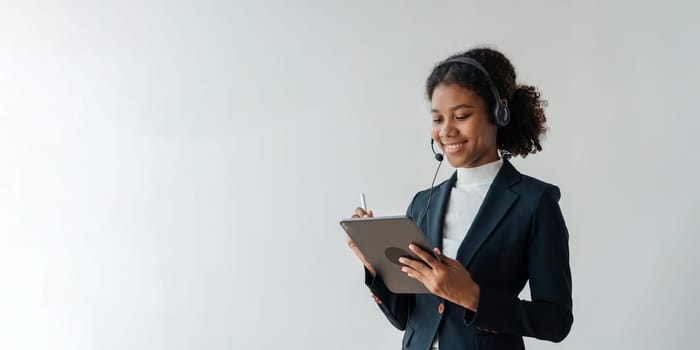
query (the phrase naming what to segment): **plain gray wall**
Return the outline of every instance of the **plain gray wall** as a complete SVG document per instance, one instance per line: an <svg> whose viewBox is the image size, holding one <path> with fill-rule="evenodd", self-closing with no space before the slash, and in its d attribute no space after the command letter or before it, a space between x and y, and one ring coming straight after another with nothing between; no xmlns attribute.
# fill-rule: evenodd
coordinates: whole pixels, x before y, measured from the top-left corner
<svg viewBox="0 0 700 350"><path fill-rule="evenodd" d="M521 171L562 187L561 205L570 229L575 321L571 334L561 345L528 339L530 349L692 348L700 313L696 295L700 286L696 274L700 200L695 136L700 130L696 108L700 29L697 4L678 1L343 1L63 1L0 1L0 349L397 349L402 335L386 321L363 286L361 267L347 247L337 220L350 215L362 190L377 215L402 214L415 192L429 185L435 165L428 147L429 115L422 84L435 61L478 44L490 44L509 55L522 81L538 86L549 103L547 113L550 130L542 153L514 162ZM453 171L447 166L438 177L443 180Z"/></svg>

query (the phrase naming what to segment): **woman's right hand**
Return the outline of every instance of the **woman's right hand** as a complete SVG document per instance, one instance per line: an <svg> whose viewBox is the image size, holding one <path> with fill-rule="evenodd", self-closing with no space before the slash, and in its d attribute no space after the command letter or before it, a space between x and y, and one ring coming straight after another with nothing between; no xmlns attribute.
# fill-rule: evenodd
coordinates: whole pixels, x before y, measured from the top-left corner
<svg viewBox="0 0 700 350"><path fill-rule="evenodd" d="M353 252L364 265L370 273L372 277L376 277L376 271L372 265L367 261L363 254L349 236L346 233L347 243L348 245ZM355 210L351 218L360 218L373 217L373 213L371 210L367 212L358 206Z"/></svg>

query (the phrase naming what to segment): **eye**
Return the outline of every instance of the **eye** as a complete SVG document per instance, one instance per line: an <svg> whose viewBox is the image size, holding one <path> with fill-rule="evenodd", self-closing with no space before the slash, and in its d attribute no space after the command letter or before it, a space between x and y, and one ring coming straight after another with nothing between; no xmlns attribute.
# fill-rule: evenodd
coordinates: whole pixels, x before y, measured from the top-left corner
<svg viewBox="0 0 700 350"><path fill-rule="evenodd" d="M435 123L439 123L443 120L439 117L433 116L432 118L432 122Z"/></svg>
<svg viewBox="0 0 700 350"><path fill-rule="evenodd" d="M464 120L470 117L471 115L469 114L467 115L457 115L456 118L458 120Z"/></svg>

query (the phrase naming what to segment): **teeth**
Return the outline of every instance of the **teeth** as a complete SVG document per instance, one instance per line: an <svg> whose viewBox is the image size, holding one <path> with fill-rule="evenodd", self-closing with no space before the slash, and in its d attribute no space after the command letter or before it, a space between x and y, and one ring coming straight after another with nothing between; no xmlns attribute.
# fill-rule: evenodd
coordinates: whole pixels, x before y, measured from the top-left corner
<svg viewBox="0 0 700 350"><path fill-rule="evenodd" d="M449 150L453 150L457 149L463 145L463 143L460 143L458 144L443 145Z"/></svg>

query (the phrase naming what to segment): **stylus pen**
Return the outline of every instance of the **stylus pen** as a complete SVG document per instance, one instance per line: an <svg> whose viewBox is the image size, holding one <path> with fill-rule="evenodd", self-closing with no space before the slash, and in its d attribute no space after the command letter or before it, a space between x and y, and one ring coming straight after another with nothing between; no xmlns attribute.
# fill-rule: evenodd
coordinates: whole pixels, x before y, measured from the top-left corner
<svg viewBox="0 0 700 350"><path fill-rule="evenodd" d="M361 206L363 210L367 213L367 207L366 203L365 194L363 193L362 192L360 197L361 205Z"/></svg>

